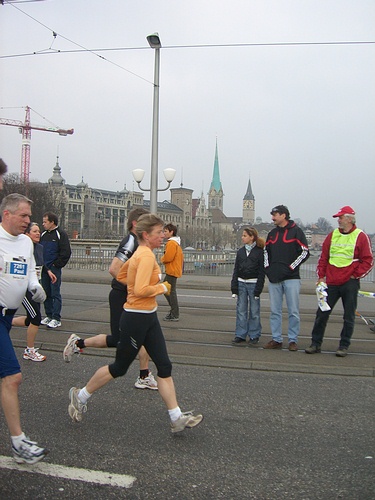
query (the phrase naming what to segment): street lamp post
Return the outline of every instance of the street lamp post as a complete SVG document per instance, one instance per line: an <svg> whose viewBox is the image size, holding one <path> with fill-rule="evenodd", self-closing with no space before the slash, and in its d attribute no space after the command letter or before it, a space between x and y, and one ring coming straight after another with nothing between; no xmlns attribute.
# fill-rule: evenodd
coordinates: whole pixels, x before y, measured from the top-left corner
<svg viewBox="0 0 375 500"><path fill-rule="evenodd" d="M136 169L132 171L133 176L139 187L143 191L150 191L150 212L157 214L157 195L158 191L166 191L169 187L174 178L176 171L171 168L163 169L164 176L168 184L166 188L162 189L158 189L158 147L159 125L159 90L160 60L160 54L161 42L158 33L155 33L146 37L151 48L155 49L154 80L153 111L152 134L151 172L150 181L150 189L145 189L140 186L144 176L144 170L140 169Z"/></svg>
<svg viewBox="0 0 375 500"><path fill-rule="evenodd" d="M155 49L154 78L153 112L152 133L152 142L151 165L150 190L150 209L151 213L157 213L157 203L158 181L158 148L159 126L159 92L160 84L159 86L160 66L160 54L161 42L158 33L155 33L146 37L151 48Z"/></svg>

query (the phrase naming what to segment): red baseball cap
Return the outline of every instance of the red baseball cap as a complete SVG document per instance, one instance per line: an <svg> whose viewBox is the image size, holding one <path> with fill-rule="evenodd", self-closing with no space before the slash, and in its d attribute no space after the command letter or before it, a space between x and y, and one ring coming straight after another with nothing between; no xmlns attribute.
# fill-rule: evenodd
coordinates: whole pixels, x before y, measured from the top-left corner
<svg viewBox="0 0 375 500"><path fill-rule="evenodd" d="M343 206L334 216L333 214L334 219L335 217L339 217L343 215L355 215L355 212L352 207L348 206Z"/></svg>

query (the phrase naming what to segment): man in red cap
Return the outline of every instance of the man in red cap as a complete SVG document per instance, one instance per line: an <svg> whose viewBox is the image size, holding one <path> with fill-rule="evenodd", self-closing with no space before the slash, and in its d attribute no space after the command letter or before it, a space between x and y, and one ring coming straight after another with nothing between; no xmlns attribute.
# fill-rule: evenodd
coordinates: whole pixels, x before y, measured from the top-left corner
<svg viewBox="0 0 375 500"><path fill-rule="evenodd" d="M343 206L333 217L338 219L338 227L327 236L323 243L322 250L317 266L318 284L326 283L327 303L330 309L325 311L318 308L312 332L312 345L304 350L308 354L320 353L325 330L330 314L336 303L341 298L344 310L344 323L341 331L339 347L335 355L339 357L346 357L354 328L358 292L360 288L360 279L368 274L373 266L373 257L369 238L363 231L356 227L355 211L349 206Z"/></svg>

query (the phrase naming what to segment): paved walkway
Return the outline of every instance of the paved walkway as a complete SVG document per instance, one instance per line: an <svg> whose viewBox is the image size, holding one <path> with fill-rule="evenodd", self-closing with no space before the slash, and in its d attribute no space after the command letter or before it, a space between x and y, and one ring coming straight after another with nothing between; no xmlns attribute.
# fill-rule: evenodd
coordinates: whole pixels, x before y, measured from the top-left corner
<svg viewBox="0 0 375 500"><path fill-rule="evenodd" d="M234 324L234 308L231 315L217 315L217 309L213 309L210 313L203 316L186 313L178 323L172 325L162 324L167 340L182 340L169 346L170 353L174 361L189 364L202 363L202 358L207 366L227 366L254 370L324 374L331 375L350 375L375 377L375 336L366 325L359 321L353 340L351 355L343 360L334 356L342 320L341 307L335 308L328 326L324 345L325 353L320 356L308 356L302 351L309 343L316 305L315 292L315 283L311 280L302 280L303 308L301 305L301 319L300 352L291 354L287 350L279 351L266 351L262 349L230 348L230 341L232 337L228 335ZM178 284L179 289L192 289L205 291L214 290L224 291L230 294L230 276L187 275L180 278ZM69 283L80 283L88 286L88 294L98 284L110 286L111 278L107 271L65 269L63 275L63 286L67 287L65 293L69 294ZM79 318L80 336L85 322L96 318L109 320L109 311L106 304L107 292L103 292L105 306L98 308L86 303L81 306L75 302L73 315L67 314L63 324L68 331L74 331L76 327L74 317ZM66 341L60 328L57 332L45 331L42 327L37 338L46 348L49 343L53 344L51 348L61 350ZM269 329L267 295L262 312L264 330L262 345L271 338ZM371 312L374 299L360 299L361 308L365 305ZM194 343L207 339L207 331L211 332L206 346L195 347ZM374 283L362 283L361 288L368 291L374 291ZM102 326L98 325L99 331L93 331L90 323L90 334L101 333ZM97 350L91 354L106 355L107 351ZM166 309L161 301L160 314L164 314ZM228 344L224 355L222 345ZM23 345L24 333L19 345ZM264 290L267 294L267 283Z"/></svg>

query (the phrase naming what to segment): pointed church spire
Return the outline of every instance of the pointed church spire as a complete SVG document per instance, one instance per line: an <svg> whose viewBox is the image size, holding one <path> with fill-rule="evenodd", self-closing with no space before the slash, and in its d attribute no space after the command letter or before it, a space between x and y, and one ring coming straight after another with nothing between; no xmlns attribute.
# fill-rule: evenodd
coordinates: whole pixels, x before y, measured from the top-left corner
<svg viewBox="0 0 375 500"><path fill-rule="evenodd" d="M211 184L210 189L212 189L212 188L217 192L218 192L223 189L222 188L222 184L221 186L219 167L218 154L217 138L216 138L215 159L214 164L213 175Z"/></svg>
<svg viewBox="0 0 375 500"><path fill-rule="evenodd" d="M249 224L254 224L255 216L255 198L253 193L250 178L250 174L246 193L244 196L243 201L243 222L246 224L251 223Z"/></svg>
<svg viewBox="0 0 375 500"><path fill-rule="evenodd" d="M215 158L214 165L212 181L208 195L209 207L210 209L214 209L219 208L217 209L223 210L223 197L224 195L220 179L218 155L217 138L216 139Z"/></svg>
<svg viewBox="0 0 375 500"><path fill-rule="evenodd" d="M243 199L246 200L255 200L255 198L252 191L250 176L249 177L249 178L247 190L245 195Z"/></svg>

